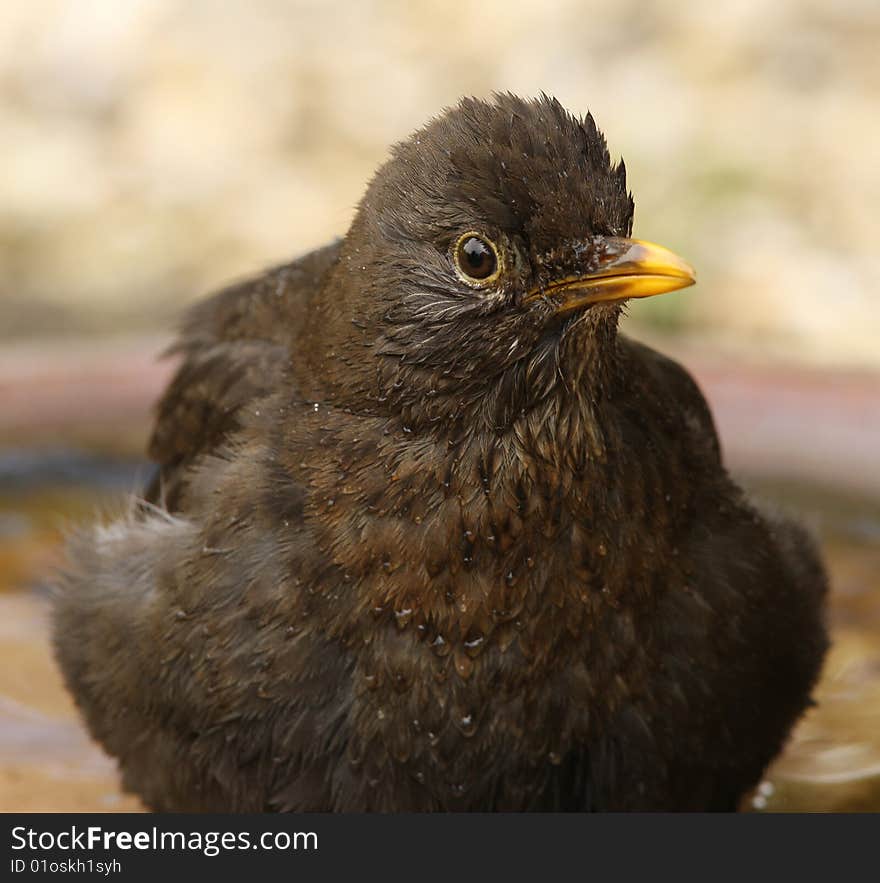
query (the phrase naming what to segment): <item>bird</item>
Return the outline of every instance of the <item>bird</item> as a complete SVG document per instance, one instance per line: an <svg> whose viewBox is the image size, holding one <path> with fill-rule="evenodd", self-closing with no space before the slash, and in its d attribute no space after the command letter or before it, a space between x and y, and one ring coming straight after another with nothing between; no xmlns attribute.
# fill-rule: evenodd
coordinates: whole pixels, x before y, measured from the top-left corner
<svg viewBox="0 0 880 883"><path fill-rule="evenodd" d="M225 290L190 308L174 349L180 364L159 402L149 452L158 469L154 483L119 516L81 529L72 537L53 595L53 645L62 674L91 734L118 763L123 786L156 812L735 811L758 782L810 701L827 646L825 571L814 541L799 524L755 505L728 474L707 400L684 367L619 331L625 303L694 284L694 269L670 250L632 236L634 205L622 159L615 162L591 114L574 116L554 98L499 94L463 99L395 146L369 183L345 237Z"/></svg>

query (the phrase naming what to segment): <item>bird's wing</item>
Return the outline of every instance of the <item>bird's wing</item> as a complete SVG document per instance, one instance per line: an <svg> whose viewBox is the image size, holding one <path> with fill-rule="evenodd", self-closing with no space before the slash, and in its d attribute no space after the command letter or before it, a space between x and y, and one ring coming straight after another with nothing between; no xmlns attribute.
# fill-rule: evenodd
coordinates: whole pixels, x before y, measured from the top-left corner
<svg viewBox="0 0 880 883"><path fill-rule="evenodd" d="M697 384L685 368L677 362L645 345L625 337L621 338L631 358L637 361L647 382L645 390L660 389L668 400L675 402L676 407L690 433L693 442L705 448L711 459L719 463L721 459L720 443L712 414L706 400Z"/></svg>
<svg viewBox="0 0 880 883"><path fill-rule="evenodd" d="M198 457L217 449L239 426L240 410L276 389L289 358L291 343L311 293L319 287L323 276L337 259L338 242L261 275L228 288L196 305L187 315L180 337L170 352L182 356L182 362L158 404L156 422L149 443L149 455L159 468L144 496L148 501L165 505L170 512L178 508L188 466Z"/></svg>

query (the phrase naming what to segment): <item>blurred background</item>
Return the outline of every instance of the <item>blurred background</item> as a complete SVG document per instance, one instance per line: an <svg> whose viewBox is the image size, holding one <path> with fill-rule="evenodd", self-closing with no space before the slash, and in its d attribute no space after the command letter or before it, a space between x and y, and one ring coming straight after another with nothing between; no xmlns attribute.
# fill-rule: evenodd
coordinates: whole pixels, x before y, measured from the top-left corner
<svg viewBox="0 0 880 883"><path fill-rule="evenodd" d="M62 528L112 506L148 474L142 457L152 404L174 364L157 361L185 305L212 289L343 235L368 178L396 141L461 96L502 91L555 94L573 113L592 111L614 154L624 156L636 202L636 234L679 251L699 269L698 287L633 305L625 328L682 360L696 375L714 408L730 468L762 499L799 514L820 536L833 579L832 620L835 642L813 710L750 803L753 809L880 809L880 162L880 5L874 0L753 0L641 2L399 2L372 0L346 4L265 0L226 5L202 0L4 0L0 19L0 810L136 809L137 802L120 794L112 765L85 737L51 662L45 616L45 580L58 560Z"/></svg>

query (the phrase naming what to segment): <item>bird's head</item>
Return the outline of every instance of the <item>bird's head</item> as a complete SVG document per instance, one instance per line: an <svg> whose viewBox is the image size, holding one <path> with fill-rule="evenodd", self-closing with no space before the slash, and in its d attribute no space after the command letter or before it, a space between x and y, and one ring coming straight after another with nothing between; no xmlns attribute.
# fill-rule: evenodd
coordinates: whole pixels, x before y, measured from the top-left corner
<svg viewBox="0 0 880 883"><path fill-rule="evenodd" d="M347 328L349 370L378 377L378 397L412 413L410 420L444 421L475 410L497 427L553 392L561 379L569 387L588 383L587 366L600 362L613 346L621 302L682 288L695 282L693 270L677 256L658 246L630 238L634 205L627 188L624 163L612 164L604 138L589 115L579 120L547 96L531 101L500 94L491 103L467 98L393 149L393 155L372 180L345 241L323 319ZM347 348L338 338L332 348L341 355ZM358 384L365 393L371 384Z"/></svg>

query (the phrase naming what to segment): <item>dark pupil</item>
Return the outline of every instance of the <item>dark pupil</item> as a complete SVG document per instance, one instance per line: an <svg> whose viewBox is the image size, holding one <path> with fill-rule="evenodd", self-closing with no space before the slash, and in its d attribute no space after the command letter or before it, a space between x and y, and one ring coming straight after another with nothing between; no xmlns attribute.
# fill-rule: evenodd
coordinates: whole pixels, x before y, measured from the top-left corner
<svg viewBox="0 0 880 883"><path fill-rule="evenodd" d="M460 247L460 261L462 270L472 277L478 279L484 279L492 275L496 267L496 260L494 252L484 241L475 237L469 237Z"/></svg>

